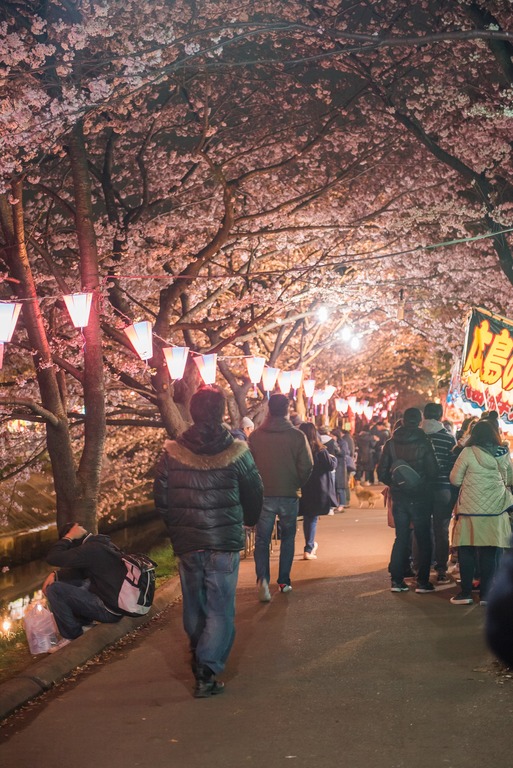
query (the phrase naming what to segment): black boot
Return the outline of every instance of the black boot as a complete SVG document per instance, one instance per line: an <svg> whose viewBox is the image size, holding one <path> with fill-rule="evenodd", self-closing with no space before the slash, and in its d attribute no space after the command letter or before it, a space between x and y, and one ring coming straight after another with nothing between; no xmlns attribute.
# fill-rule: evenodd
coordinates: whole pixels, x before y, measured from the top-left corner
<svg viewBox="0 0 513 768"><path fill-rule="evenodd" d="M194 693L194 698L205 698L223 693L224 689L224 683L215 680L213 672L207 666L198 664L197 663L195 672L196 682Z"/></svg>

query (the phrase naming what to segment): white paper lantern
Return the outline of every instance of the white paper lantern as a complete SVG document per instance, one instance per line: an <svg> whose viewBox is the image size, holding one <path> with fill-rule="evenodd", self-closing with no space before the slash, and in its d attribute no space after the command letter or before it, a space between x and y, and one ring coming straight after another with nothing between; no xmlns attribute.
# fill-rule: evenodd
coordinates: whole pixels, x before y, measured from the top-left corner
<svg viewBox="0 0 513 768"><path fill-rule="evenodd" d="M91 291L87 293L77 293L63 296L67 308L73 324L75 328L83 328L87 326L90 313L93 294Z"/></svg>
<svg viewBox="0 0 513 768"><path fill-rule="evenodd" d="M289 393L291 386L291 379L292 371L282 371L278 374L278 386L282 394L286 395Z"/></svg>
<svg viewBox="0 0 513 768"><path fill-rule="evenodd" d="M326 402L330 399L335 392L336 391L336 387L332 385L326 385L324 389L326 400Z"/></svg>
<svg viewBox="0 0 513 768"><path fill-rule="evenodd" d="M216 374L217 354L213 353L210 354L195 356L194 359L203 380L206 385L214 384L216 379Z"/></svg>
<svg viewBox="0 0 513 768"><path fill-rule="evenodd" d="M183 378L184 373L189 351L189 347L163 347L163 352L171 380L178 380Z"/></svg>
<svg viewBox="0 0 513 768"><path fill-rule="evenodd" d="M141 322L135 323L125 328L124 331L138 355L143 360L149 360L153 355L152 330L152 324L148 321L143 321Z"/></svg>
<svg viewBox="0 0 513 768"><path fill-rule="evenodd" d="M348 401L343 398L336 398L335 401L335 407L338 413L343 413L347 412L348 406Z"/></svg>
<svg viewBox="0 0 513 768"><path fill-rule="evenodd" d="M249 377L251 382L256 386L261 380L265 364L265 358L256 356L252 356L245 359Z"/></svg>
<svg viewBox="0 0 513 768"><path fill-rule="evenodd" d="M0 342L10 342L16 326L17 321L21 308L21 303L7 302L0 302Z"/></svg>
<svg viewBox="0 0 513 768"><path fill-rule="evenodd" d="M300 387L302 379L303 373L301 369L298 369L291 371L291 385L295 394Z"/></svg>
<svg viewBox="0 0 513 768"><path fill-rule="evenodd" d="M305 395L308 399L312 399L315 389L315 380L313 379L308 379L303 381L303 386L305 394Z"/></svg>
<svg viewBox="0 0 513 768"><path fill-rule="evenodd" d="M268 395L275 388L276 381L280 372L280 369L267 366L265 366L262 373L262 381L263 387L267 394Z"/></svg>

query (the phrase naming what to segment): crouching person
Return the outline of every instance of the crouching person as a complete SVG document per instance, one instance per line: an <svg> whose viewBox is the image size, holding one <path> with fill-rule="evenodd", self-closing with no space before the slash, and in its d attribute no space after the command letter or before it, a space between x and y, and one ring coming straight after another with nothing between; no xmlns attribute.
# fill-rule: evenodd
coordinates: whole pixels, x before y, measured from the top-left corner
<svg viewBox="0 0 513 768"><path fill-rule="evenodd" d="M190 403L190 411L194 424L176 440L166 442L164 452L158 463L154 491L156 507L165 522L174 551L178 557L183 600L183 625L189 638L193 672L196 678L195 697L204 698L223 692L223 683L214 679L224 668L234 640L235 596L241 551L245 543L244 525L254 526L259 518L263 499L262 482L247 444L234 439L223 423L225 400L223 393L215 387L205 387L194 393Z"/></svg>
<svg viewBox="0 0 513 768"><path fill-rule="evenodd" d="M47 562L51 565L60 567L60 571L51 573L43 584L43 590L54 616L59 632L64 639L73 640L83 634L84 628L90 626L94 621L104 623L114 623L119 621L123 615L117 606L117 598L127 570L119 556L119 551L112 543L108 536L91 534L78 524L70 522L59 531L60 539L53 546L47 556Z"/></svg>

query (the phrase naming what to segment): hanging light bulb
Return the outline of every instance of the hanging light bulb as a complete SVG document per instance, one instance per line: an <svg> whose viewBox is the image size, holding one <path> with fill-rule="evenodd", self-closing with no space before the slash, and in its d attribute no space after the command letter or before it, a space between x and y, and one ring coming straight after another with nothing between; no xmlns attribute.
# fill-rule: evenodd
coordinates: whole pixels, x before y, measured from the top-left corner
<svg viewBox="0 0 513 768"><path fill-rule="evenodd" d="M328 309L324 306L323 306L318 309L317 316L318 316L318 320L320 323L324 323L328 320L329 314Z"/></svg>
<svg viewBox="0 0 513 768"><path fill-rule="evenodd" d="M303 386L305 394L305 395L308 399L312 399L315 389L315 380L313 379L308 379L303 381Z"/></svg>
<svg viewBox="0 0 513 768"><path fill-rule="evenodd" d="M278 385L282 394L286 395L289 393L291 386L291 379L292 371L282 371L278 374Z"/></svg>
<svg viewBox="0 0 513 768"><path fill-rule="evenodd" d="M359 337L355 336L353 336L350 340L350 346L352 350L357 351L361 346L361 341Z"/></svg>
<svg viewBox="0 0 513 768"><path fill-rule="evenodd" d="M274 388L279 374L281 369L265 366L262 373L262 383L265 390L269 399L270 393Z"/></svg>
<svg viewBox="0 0 513 768"><path fill-rule="evenodd" d="M256 356L252 356L245 359L249 377L254 386L254 390L255 396L257 393L257 385L260 381L262 377L265 364L265 358Z"/></svg>
<svg viewBox="0 0 513 768"><path fill-rule="evenodd" d="M21 308L21 303L7 302L0 302L0 342L10 342L16 326L17 321Z"/></svg>
<svg viewBox="0 0 513 768"><path fill-rule="evenodd" d="M123 329L125 333L128 337L132 345L139 356L143 360L149 360L153 355L152 332L152 324L148 321L141 321L133 324Z"/></svg>
<svg viewBox="0 0 513 768"><path fill-rule="evenodd" d="M352 337L353 335L353 331L351 327L347 325L342 327L340 331L340 336L341 340L345 342L349 341Z"/></svg>
<svg viewBox="0 0 513 768"><path fill-rule="evenodd" d="M194 359L204 383L210 385L215 383L216 377L217 353L195 356Z"/></svg>
<svg viewBox="0 0 513 768"><path fill-rule="evenodd" d="M90 313L93 294L91 291L86 293L77 293L69 295L64 295L63 297L74 327L82 329L87 326Z"/></svg>
<svg viewBox="0 0 513 768"><path fill-rule="evenodd" d="M188 355L189 349L188 347L163 347L163 352L170 377L173 380L183 379L183 377Z"/></svg>

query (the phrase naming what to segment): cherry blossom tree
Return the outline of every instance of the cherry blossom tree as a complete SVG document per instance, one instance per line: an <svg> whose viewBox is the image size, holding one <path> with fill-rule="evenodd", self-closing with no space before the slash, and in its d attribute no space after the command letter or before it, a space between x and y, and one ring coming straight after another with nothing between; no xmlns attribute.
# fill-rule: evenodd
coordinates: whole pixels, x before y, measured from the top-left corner
<svg viewBox="0 0 513 768"><path fill-rule="evenodd" d="M321 381L334 375L348 392L389 386L391 369L406 382L431 370L434 379L447 373L447 352L456 352L462 340L462 315L475 302L508 314L511 264L507 230L510 222L511 7L505 2L311 2L182 2L48 1L38 5L22 1L5 3L0 13L2 110L0 116L4 193L0 200L4 277L0 297L23 302L23 319L4 360L8 393L0 398L5 422L21 416L43 423L55 483L58 521L78 518L94 528L98 502L107 513L131 487L144 489L162 427L174 436L186 425L188 401L199 380L195 365L189 361L184 381L171 383L161 350L165 344L187 345L193 354L218 353L220 378L230 393L230 413L234 421L264 403L263 391L252 401L243 357L258 353L285 370L301 366ZM93 312L83 336L72 328L62 306L63 293L94 290ZM141 318L154 324L154 357L147 366L134 355L122 328ZM6 447L24 442L23 460L9 464L5 477L39 457L43 447L40 433L6 435ZM348 322L363 333L362 352L348 351L338 334ZM123 482L106 484L107 467L116 465ZM329 319L320 323L318 308L325 307Z"/></svg>

